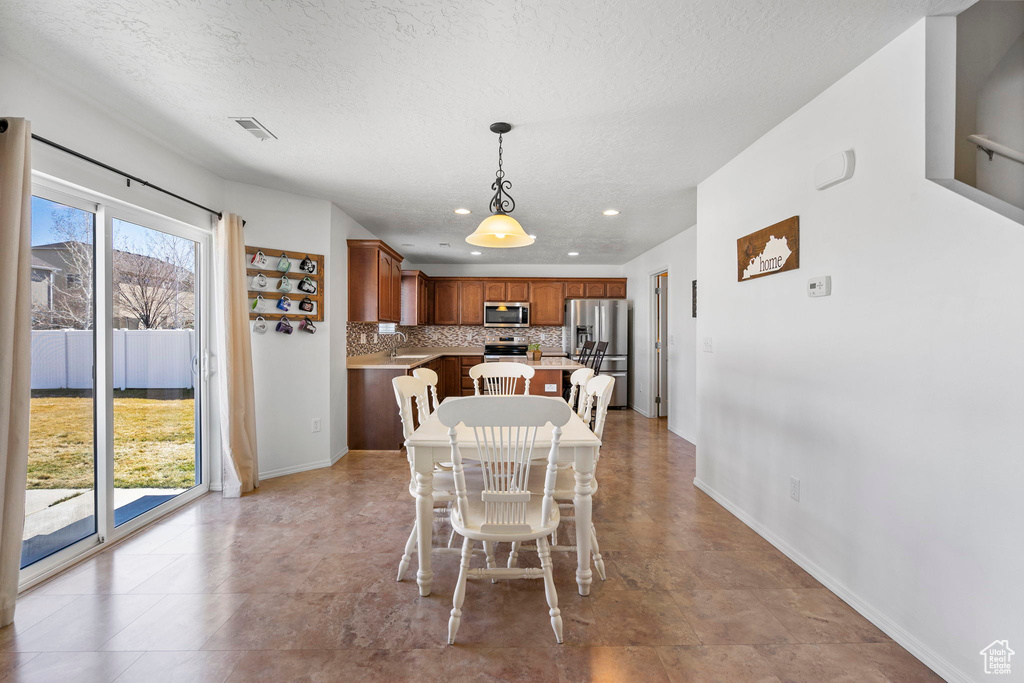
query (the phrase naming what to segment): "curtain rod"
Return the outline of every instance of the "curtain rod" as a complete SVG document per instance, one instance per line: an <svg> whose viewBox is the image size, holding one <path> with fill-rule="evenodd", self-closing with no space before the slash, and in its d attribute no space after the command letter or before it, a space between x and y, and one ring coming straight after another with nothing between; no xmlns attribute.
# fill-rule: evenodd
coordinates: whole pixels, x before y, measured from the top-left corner
<svg viewBox="0 0 1024 683"><path fill-rule="evenodd" d="M222 218L222 212L210 208L128 173L81 153L33 133L31 138L40 142L126 178L128 186L133 181L184 202ZM7 119L0 119L0 134L5 133L9 125Z"/></svg>

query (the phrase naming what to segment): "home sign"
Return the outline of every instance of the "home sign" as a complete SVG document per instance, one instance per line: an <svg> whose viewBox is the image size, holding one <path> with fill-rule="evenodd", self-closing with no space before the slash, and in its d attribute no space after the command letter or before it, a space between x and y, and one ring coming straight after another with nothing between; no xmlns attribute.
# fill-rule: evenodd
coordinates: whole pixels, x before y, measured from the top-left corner
<svg viewBox="0 0 1024 683"><path fill-rule="evenodd" d="M737 239L738 280L740 282L799 268L799 216L795 216L743 237Z"/></svg>

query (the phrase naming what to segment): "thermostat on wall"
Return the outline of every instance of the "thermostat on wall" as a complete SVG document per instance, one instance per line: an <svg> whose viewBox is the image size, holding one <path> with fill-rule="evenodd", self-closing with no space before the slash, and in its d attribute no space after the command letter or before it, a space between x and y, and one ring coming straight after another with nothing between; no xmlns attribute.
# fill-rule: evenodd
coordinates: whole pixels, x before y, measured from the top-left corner
<svg viewBox="0 0 1024 683"><path fill-rule="evenodd" d="M821 277L811 278L808 282L807 292L809 297L818 297L829 296L831 293L831 276L823 276Z"/></svg>
<svg viewBox="0 0 1024 683"><path fill-rule="evenodd" d="M854 172L855 158L853 150L847 150L829 157L817 164L814 171L814 179L815 187L819 190L823 190L850 179Z"/></svg>

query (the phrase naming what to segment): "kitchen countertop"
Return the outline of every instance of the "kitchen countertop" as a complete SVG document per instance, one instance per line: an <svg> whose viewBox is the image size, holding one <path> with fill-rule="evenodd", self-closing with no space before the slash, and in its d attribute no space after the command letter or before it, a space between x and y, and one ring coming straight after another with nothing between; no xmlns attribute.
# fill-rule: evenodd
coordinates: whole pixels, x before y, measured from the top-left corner
<svg viewBox="0 0 1024 683"><path fill-rule="evenodd" d="M415 368L443 356L484 356L482 345L472 347L418 347L402 348L398 350L398 356L416 356L416 358L396 358L392 360L388 351L348 357L346 365L348 369L379 369L406 370ZM582 366L564 357L564 351L559 347L541 347L543 357L541 361L521 361L537 367L548 364L544 361L555 361L550 367L560 367L564 369L574 369ZM561 359L574 364L564 366L557 362Z"/></svg>

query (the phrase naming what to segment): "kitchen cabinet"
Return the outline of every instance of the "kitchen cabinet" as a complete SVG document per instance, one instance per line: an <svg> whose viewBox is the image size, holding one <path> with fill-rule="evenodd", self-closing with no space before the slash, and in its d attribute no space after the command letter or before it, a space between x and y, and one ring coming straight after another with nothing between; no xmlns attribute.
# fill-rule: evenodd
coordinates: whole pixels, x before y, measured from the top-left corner
<svg viewBox="0 0 1024 683"><path fill-rule="evenodd" d="M449 396L461 396L461 362L459 356L444 356L442 359L442 373L440 374L439 389L443 386L443 397L439 396L442 400Z"/></svg>
<svg viewBox="0 0 1024 683"><path fill-rule="evenodd" d="M476 365L484 362L483 356L463 356L458 357L460 364L460 376L459 389L460 393L450 395L472 396L475 394L473 380L469 374L470 369Z"/></svg>
<svg viewBox="0 0 1024 683"><path fill-rule="evenodd" d="M606 298L625 298L626 294L626 285L625 281L610 281L606 283Z"/></svg>
<svg viewBox="0 0 1024 683"><path fill-rule="evenodd" d="M530 287L529 282L523 281L513 281L506 284L507 292L507 297L506 301L513 302L525 302L529 301L529 291Z"/></svg>
<svg viewBox="0 0 1024 683"><path fill-rule="evenodd" d="M559 326L563 324L564 316L565 283L560 281L533 281L530 287L531 325L538 326L544 325L553 326Z"/></svg>
<svg viewBox="0 0 1024 683"><path fill-rule="evenodd" d="M459 281L436 281L434 287L433 324L438 325L459 325Z"/></svg>
<svg viewBox="0 0 1024 683"><path fill-rule="evenodd" d="M483 325L484 283L480 281L460 281L459 286L459 325Z"/></svg>
<svg viewBox="0 0 1024 683"><path fill-rule="evenodd" d="M565 287L566 287L565 296L566 299L579 299L585 297L585 285L583 281L567 281Z"/></svg>
<svg viewBox="0 0 1024 683"><path fill-rule="evenodd" d="M349 322L399 322L401 317L402 278L401 263L404 258L382 240L348 240L349 258Z"/></svg>
<svg viewBox="0 0 1024 683"><path fill-rule="evenodd" d="M411 371L397 369L348 369L348 434L349 448L353 450L400 450L404 441L402 426L391 382L394 377L408 375Z"/></svg>
<svg viewBox="0 0 1024 683"><path fill-rule="evenodd" d="M401 271L401 315L400 324L406 326L429 325L429 315L428 279L425 274L417 270Z"/></svg>
<svg viewBox="0 0 1024 683"><path fill-rule="evenodd" d="M586 282L586 298L603 298L607 296L606 291L606 282Z"/></svg>
<svg viewBox="0 0 1024 683"><path fill-rule="evenodd" d="M535 368L535 372L534 376L530 381L529 395L535 395L557 397L562 397L563 370L556 368L552 369L540 368Z"/></svg>
<svg viewBox="0 0 1024 683"><path fill-rule="evenodd" d="M512 300L507 297L507 283L503 282L485 282L485 301L492 302L504 302Z"/></svg>

